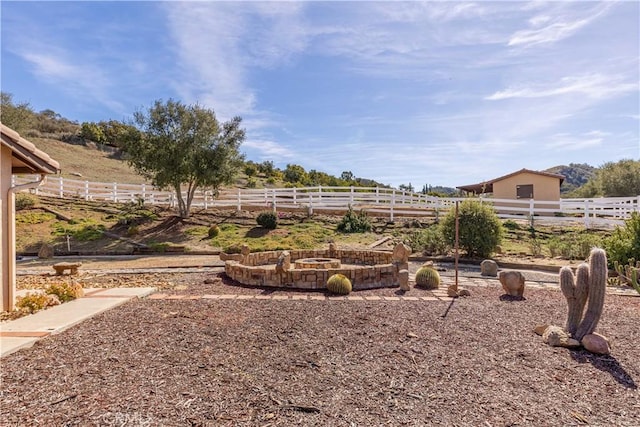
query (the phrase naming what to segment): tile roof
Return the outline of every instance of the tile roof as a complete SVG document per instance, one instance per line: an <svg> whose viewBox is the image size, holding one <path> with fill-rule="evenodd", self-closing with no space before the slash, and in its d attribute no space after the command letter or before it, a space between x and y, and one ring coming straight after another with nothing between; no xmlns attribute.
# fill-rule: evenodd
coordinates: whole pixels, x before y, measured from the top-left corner
<svg viewBox="0 0 640 427"><path fill-rule="evenodd" d="M0 122L1 132L0 131L2 145L11 149L12 153L12 172L20 174L23 173L45 173L54 174L59 172L60 166L58 162L54 160L47 154L39 149L32 143L22 137L15 131Z"/></svg>

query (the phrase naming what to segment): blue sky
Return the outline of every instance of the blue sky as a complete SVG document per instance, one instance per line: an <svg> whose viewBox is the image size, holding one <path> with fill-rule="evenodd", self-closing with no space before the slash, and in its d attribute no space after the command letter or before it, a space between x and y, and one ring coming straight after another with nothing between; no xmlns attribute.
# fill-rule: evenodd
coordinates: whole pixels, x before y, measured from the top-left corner
<svg viewBox="0 0 640 427"><path fill-rule="evenodd" d="M410 183L419 190L423 184L457 186L493 178L524 168L539 170L569 162L597 165L626 158L640 159L640 2L456 2L15 2L1 1L1 88L17 101L28 101L35 110L51 109L76 121L123 120L157 100L172 98L213 108L221 121L240 115L248 136L241 149L251 161L271 160L282 169L290 162L339 176L343 170L393 186Z"/></svg>

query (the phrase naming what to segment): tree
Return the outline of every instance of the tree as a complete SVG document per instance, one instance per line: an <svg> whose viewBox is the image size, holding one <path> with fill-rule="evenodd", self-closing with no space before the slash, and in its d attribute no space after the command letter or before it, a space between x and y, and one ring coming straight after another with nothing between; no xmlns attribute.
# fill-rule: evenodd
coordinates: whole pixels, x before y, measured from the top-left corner
<svg viewBox="0 0 640 427"><path fill-rule="evenodd" d="M0 92L0 118L2 123L19 133L22 133L32 128L34 122L35 114L30 105L26 102L15 104L13 101L13 95L6 92Z"/></svg>
<svg viewBox="0 0 640 427"><path fill-rule="evenodd" d="M598 183L602 193L606 197L627 197L640 195L640 161L636 161L629 159L624 159L615 163L611 162L606 163L598 170L596 179Z"/></svg>
<svg viewBox="0 0 640 427"><path fill-rule="evenodd" d="M459 243L461 248L470 256L488 257L491 253L495 251L502 239L503 233L502 225L497 215L491 206L476 200L468 199L459 204ZM442 224L442 231L446 242L452 247L455 245L455 209L452 208L446 216Z"/></svg>
<svg viewBox="0 0 640 427"><path fill-rule="evenodd" d="M236 117L227 122L220 124L216 118L214 111L197 105L186 105L170 99L165 103L158 99L146 112L139 111L134 114L134 121L140 132L128 132L123 141L124 148L129 157L128 161L139 173L151 180L154 185L160 188L172 188L177 195L179 214L182 218L187 218L196 189L205 187L216 190L222 185L232 183L236 170L242 166L243 157L238 150L245 137L245 131L240 128L241 118Z"/></svg>
<svg viewBox="0 0 640 427"><path fill-rule="evenodd" d="M307 180L307 174L305 170L302 166L295 164L287 164L284 173L284 178L286 182L294 183L299 183L304 184Z"/></svg>
<svg viewBox="0 0 640 427"><path fill-rule="evenodd" d="M343 171L340 177L340 179L344 180L345 181L350 182L354 180L354 176L352 172L350 171Z"/></svg>

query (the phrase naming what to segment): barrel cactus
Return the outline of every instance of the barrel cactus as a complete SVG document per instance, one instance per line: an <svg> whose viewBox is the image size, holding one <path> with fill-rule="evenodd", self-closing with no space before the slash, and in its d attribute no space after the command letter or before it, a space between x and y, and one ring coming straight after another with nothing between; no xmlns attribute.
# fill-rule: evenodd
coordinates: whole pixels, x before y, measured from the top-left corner
<svg viewBox="0 0 640 427"><path fill-rule="evenodd" d="M334 274L328 279L327 284L327 290L332 293L342 295L348 295L352 290L352 285L349 279L345 276L341 274Z"/></svg>
<svg viewBox="0 0 640 427"><path fill-rule="evenodd" d="M415 279L417 288L418 287L429 289L437 289L440 284L440 278L439 274L435 268L428 266L423 266L417 271Z"/></svg>

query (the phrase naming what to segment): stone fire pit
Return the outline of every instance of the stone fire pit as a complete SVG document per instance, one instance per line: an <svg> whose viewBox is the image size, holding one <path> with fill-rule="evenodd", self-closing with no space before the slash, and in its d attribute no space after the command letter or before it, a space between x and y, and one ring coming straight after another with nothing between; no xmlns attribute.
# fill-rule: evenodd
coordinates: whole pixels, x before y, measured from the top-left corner
<svg viewBox="0 0 640 427"><path fill-rule="evenodd" d="M233 258L225 256L225 273L232 279L245 285L307 289L326 289L326 282L332 274L341 274L350 279L354 290L401 286L408 281L408 259L411 249L400 242L392 252L367 250L338 249L335 244L330 244L328 249L311 250L274 251L250 253L248 246L244 246L242 252Z"/></svg>

